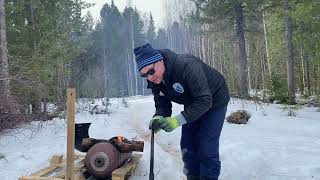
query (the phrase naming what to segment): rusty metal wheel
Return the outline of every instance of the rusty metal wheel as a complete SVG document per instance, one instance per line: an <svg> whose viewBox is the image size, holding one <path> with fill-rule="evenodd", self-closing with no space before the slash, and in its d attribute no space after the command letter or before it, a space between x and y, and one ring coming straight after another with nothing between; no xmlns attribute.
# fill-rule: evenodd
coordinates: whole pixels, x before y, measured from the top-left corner
<svg viewBox="0 0 320 180"><path fill-rule="evenodd" d="M104 178L110 176L113 170L119 167L120 163L120 152L111 144L106 142L102 142L94 145L88 151L85 158L85 164L87 169L90 174L96 177L100 178Z"/></svg>

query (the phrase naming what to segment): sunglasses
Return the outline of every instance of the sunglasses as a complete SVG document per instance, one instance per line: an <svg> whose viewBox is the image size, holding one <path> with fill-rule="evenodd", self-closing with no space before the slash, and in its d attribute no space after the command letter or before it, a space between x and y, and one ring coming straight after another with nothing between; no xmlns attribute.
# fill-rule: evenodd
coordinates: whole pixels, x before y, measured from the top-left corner
<svg viewBox="0 0 320 180"><path fill-rule="evenodd" d="M155 72L154 66L155 68L155 63L153 63L153 67L146 72L147 73L141 74L140 75L141 77L146 78L150 75L150 76L154 75L156 71Z"/></svg>

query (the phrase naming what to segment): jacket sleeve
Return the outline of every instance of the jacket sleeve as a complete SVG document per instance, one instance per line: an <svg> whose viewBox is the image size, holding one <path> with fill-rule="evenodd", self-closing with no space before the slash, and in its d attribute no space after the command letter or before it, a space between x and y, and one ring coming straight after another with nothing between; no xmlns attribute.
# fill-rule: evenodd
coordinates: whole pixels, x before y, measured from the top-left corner
<svg viewBox="0 0 320 180"><path fill-rule="evenodd" d="M198 119L210 109L211 109L212 105L212 94L209 86L207 82L207 77L206 77L202 68L201 64L196 61L193 60L189 63L188 63L183 73L183 77L190 91L193 101L189 106L185 107L183 112L182 110L181 114L183 115L187 122L191 122L196 120Z"/></svg>
<svg viewBox="0 0 320 180"><path fill-rule="evenodd" d="M170 117L172 113L172 104L170 100L169 100L164 96L160 96L160 90L156 88L152 88L152 92L154 96L154 99L156 111L154 116L159 115L165 117Z"/></svg>

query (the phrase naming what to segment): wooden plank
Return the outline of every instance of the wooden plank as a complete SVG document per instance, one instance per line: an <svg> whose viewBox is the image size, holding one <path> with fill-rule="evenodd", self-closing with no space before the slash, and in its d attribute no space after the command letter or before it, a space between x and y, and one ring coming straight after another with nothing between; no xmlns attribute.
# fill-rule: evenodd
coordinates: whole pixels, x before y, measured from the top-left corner
<svg viewBox="0 0 320 180"><path fill-rule="evenodd" d="M112 176L112 180L124 180L125 176Z"/></svg>
<svg viewBox="0 0 320 180"><path fill-rule="evenodd" d="M112 172L112 179L114 180L114 178L115 176L115 179L125 177L129 172L131 176L132 171L131 173L130 171L135 168L137 163L138 163L139 159L143 156L140 154L133 154L130 160L122 166L121 167L117 169Z"/></svg>
<svg viewBox="0 0 320 180"><path fill-rule="evenodd" d="M63 179L52 177L46 177L32 176L23 176L18 179L19 180L65 180Z"/></svg>
<svg viewBox="0 0 320 180"><path fill-rule="evenodd" d="M51 166L44 168L30 175L33 176L40 176L38 177L43 176L59 168L60 167L54 166Z"/></svg>
<svg viewBox="0 0 320 180"><path fill-rule="evenodd" d="M74 169L75 171L79 171L84 168L84 160L82 160L76 163L75 164L75 168Z"/></svg>
<svg viewBox="0 0 320 180"><path fill-rule="evenodd" d="M83 172L78 171L80 172L76 172L75 175L75 180L86 180L85 176L81 173Z"/></svg>
<svg viewBox="0 0 320 180"><path fill-rule="evenodd" d="M65 179L65 174L66 173L63 172L59 173L56 175L54 176L57 178Z"/></svg>
<svg viewBox="0 0 320 180"><path fill-rule="evenodd" d="M44 176L58 169L58 168L65 167L65 162L62 161L66 161L60 158L60 155L54 155L50 161L50 166L44 168L39 170L39 171L36 172L31 174L31 176L37 176L39 177ZM59 162L60 162L59 164L55 164Z"/></svg>
<svg viewBox="0 0 320 180"><path fill-rule="evenodd" d="M58 164L62 163L63 157L63 155L55 155L51 158L50 162L50 166L58 165Z"/></svg>
<svg viewBox="0 0 320 180"><path fill-rule="evenodd" d="M67 128L67 154L66 171L66 175L65 180L74 180L74 153L75 133L75 99L76 95L75 88L68 88L67 93L67 121L68 119Z"/></svg>
<svg viewBox="0 0 320 180"><path fill-rule="evenodd" d="M75 174L75 180L79 180L76 178L82 179L84 178L85 179L84 175L83 174L84 171L85 173L86 169L83 165L83 167L78 167L74 170ZM65 172L61 172L57 174L56 173L55 177L60 178L66 179L65 178Z"/></svg>
<svg viewBox="0 0 320 180"><path fill-rule="evenodd" d="M129 176L131 176L133 173L136 167L136 166L135 164L127 174Z"/></svg>
<svg viewBox="0 0 320 180"><path fill-rule="evenodd" d="M133 173L136 167L139 160L142 156L141 154L136 154L138 155L134 158L137 158L133 160L134 162L133 161L134 165L132 167L126 175L131 176Z"/></svg>
<svg viewBox="0 0 320 180"><path fill-rule="evenodd" d="M84 162L84 157L78 156L80 157L75 157L74 160L74 166L78 164L84 163L83 160ZM61 167L66 167L66 159L63 159L61 163L56 165L56 166Z"/></svg>

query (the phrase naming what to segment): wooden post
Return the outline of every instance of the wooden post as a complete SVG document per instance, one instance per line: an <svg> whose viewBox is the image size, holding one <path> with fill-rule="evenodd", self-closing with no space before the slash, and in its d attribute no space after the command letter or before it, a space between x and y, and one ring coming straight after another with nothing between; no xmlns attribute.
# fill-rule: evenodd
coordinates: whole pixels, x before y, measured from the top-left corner
<svg viewBox="0 0 320 180"><path fill-rule="evenodd" d="M68 88L67 93L67 139L67 156L66 169L66 173L65 180L74 180L75 176L74 175L74 153L75 133L75 96L76 98L75 88Z"/></svg>

